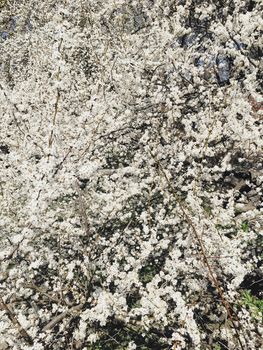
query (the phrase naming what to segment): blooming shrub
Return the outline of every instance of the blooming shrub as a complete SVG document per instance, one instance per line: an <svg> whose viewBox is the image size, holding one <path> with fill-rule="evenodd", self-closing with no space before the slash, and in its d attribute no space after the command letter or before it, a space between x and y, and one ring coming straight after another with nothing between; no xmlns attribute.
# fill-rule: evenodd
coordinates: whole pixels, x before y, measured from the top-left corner
<svg viewBox="0 0 263 350"><path fill-rule="evenodd" d="M262 6L259 1L155 0L127 1L6 0L1 2L0 29L1 64L0 97L1 120L0 139L1 210L0 267L0 349L28 350L69 349L260 349L262 334L261 311L251 313L243 297L244 290L260 306L262 281L262 190L263 174L262 155L263 137L260 58L262 49L260 36Z"/></svg>

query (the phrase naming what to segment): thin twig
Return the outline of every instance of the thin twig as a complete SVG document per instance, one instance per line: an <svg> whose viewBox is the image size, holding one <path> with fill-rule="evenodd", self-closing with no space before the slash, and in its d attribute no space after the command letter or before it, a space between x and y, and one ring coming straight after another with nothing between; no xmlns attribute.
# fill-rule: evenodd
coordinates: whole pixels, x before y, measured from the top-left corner
<svg viewBox="0 0 263 350"><path fill-rule="evenodd" d="M3 300L2 296L0 296L0 309L5 310L9 318L13 324L18 330L21 335L25 340L25 341L31 345L33 345L33 341L31 336L28 333L22 326L14 314Z"/></svg>
<svg viewBox="0 0 263 350"><path fill-rule="evenodd" d="M53 127L55 126L57 114L58 114L58 106L60 98L60 91L61 90L57 89L57 92L55 104L55 108L53 118ZM54 129L52 129L50 135L48 143L49 148L50 148L53 142L54 133Z"/></svg>
<svg viewBox="0 0 263 350"><path fill-rule="evenodd" d="M38 292L44 296L45 296L49 299L57 303L59 303L62 301L55 297L54 297L45 291L44 289L40 288L34 284L32 283L24 283L22 286L25 288L32 289L36 290Z"/></svg>
<svg viewBox="0 0 263 350"><path fill-rule="evenodd" d="M244 347L241 341L239 333L232 314L232 309L229 303L225 298L223 289L221 287L216 274L213 270L210 264L209 259L206 253L206 249L202 240L193 222L187 212L186 206L183 200L177 194L176 190L167 176L163 168L161 163L156 158L150 150L151 155L158 165L158 167L163 175L175 198L176 199L180 209L188 224L192 229L192 230L201 250L203 264L207 268L208 272L208 276L211 281L214 285L221 300L222 304L226 310L229 319L234 329L237 336L238 341L242 350L244 350Z"/></svg>
<svg viewBox="0 0 263 350"><path fill-rule="evenodd" d="M51 320L43 329L44 332L49 330L53 328L55 325L61 321L69 314L80 311L83 308L84 304L81 304L74 306L68 310L65 311L60 314Z"/></svg>

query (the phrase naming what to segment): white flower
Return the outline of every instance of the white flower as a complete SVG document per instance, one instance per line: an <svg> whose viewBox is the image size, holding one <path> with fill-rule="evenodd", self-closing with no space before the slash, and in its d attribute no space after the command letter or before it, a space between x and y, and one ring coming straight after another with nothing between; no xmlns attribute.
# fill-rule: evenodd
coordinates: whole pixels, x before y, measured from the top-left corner
<svg viewBox="0 0 263 350"><path fill-rule="evenodd" d="M95 343L99 338L98 334L97 333L93 333L88 336L87 341L91 343Z"/></svg>
<svg viewBox="0 0 263 350"><path fill-rule="evenodd" d="M77 340L84 340L86 336L87 323L82 319L80 319L78 330L77 328L74 333L74 338Z"/></svg>
<svg viewBox="0 0 263 350"><path fill-rule="evenodd" d="M133 350L137 349L137 348L136 344L132 341L130 342L129 343L127 349L128 350Z"/></svg>

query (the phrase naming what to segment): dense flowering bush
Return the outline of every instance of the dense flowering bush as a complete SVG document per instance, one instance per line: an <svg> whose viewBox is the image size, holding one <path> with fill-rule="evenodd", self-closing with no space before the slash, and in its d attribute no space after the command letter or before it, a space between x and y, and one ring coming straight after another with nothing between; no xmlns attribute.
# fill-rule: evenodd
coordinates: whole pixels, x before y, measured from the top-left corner
<svg viewBox="0 0 263 350"><path fill-rule="evenodd" d="M1 236L0 241L0 349L28 350L89 349L259 349L263 333L260 304L263 275L262 268L262 194L263 172L262 156L263 138L260 58L262 51L260 32L262 25L260 0L211 1L205 0L104 0L42 0L1 0L0 29L0 108L1 112L0 149Z"/></svg>

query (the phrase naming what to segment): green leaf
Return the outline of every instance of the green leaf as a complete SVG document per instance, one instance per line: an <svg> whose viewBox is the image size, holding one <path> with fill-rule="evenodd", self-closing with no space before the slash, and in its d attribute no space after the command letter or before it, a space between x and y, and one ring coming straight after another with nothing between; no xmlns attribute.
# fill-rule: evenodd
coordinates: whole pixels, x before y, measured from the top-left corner
<svg viewBox="0 0 263 350"><path fill-rule="evenodd" d="M244 232L248 232L249 230L249 225L247 221L244 221L243 223L242 221L241 228L243 231Z"/></svg>

